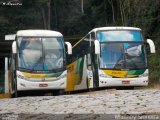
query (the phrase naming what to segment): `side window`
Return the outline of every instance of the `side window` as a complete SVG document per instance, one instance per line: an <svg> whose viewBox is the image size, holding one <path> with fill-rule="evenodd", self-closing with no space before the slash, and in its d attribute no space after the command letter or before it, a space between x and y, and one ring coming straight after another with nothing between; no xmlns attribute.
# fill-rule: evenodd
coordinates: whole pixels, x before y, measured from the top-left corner
<svg viewBox="0 0 160 120"><path fill-rule="evenodd" d="M81 48L83 48L82 51L82 56L83 56L89 53L90 49L90 34L88 34L84 39L81 44Z"/></svg>
<svg viewBox="0 0 160 120"><path fill-rule="evenodd" d="M82 39L84 40L81 40L73 49L73 51L72 56L71 54L68 58L68 63L69 63L73 62L81 57L82 57L88 53L89 53L90 47L90 34L87 34L89 35L85 35L87 36Z"/></svg>
<svg viewBox="0 0 160 120"><path fill-rule="evenodd" d="M85 41L89 41L90 39L90 34L88 34L84 39Z"/></svg>
<svg viewBox="0 0 160 120"><path fill-rule="evenodd" d="M78 57L77 51L78 53L78 47L77 46L73 48L72 61L72 62L76 60Z"/></svg>
<svg viewBox="0 0 160 120"><path fill-rule="evenodd" d="M90 54L87 54L87 66L88 70L91 70L91 58Z"/></svg>
<svg viewBox="0 0 160 120"><path fill-rule="evenodd" d="M90 42L91 46L91 52L94 52L94 44L95 38L96 40L95 33L93 32L89 35L91 35L91 44Z"/></svg>
<svg viewBox="0 0 160 120"><path fill-rule="evenodd" d="M91 40L95 40L95 33L93 31L91 34Z"/></svg>

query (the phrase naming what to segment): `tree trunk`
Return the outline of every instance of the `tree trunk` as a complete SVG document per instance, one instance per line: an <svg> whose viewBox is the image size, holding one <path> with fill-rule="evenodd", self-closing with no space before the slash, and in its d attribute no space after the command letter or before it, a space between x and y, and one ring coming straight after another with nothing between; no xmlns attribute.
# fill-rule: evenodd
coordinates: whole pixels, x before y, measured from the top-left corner
<svg viewBox="0 0 160 120"><path fill-rule="evenodd" d="M43 22L44 29L47 29L47 24L45 12L44 8L41 9L41 10Z"/></svg>
<svg viewBox="0 0 160 120"><path fill-rule="evenodd" d="M123 10L122 6L123 8L123 1L121 0L119 0L120 11L121 15L122 25L126 24L124 22Z"/></svg>
<svg viewBox="0 0 160 120"><path fill-rule="evenodd" d="M107 15L106 10L107 8L106 1L104 0L104 10L106 14L105 14L105 23L107 27L107 16L106 15Z"/></svg>
<svg viewBox="0 0 160 120"><path fill-rule="evenodd" d="M126 14L125 16L124 6L122 4L122 8L123 20L125 27L126 25Z"/></svg>
<svg viewBox="0 0 160 120"><path fill-rule="evenodd" d="M81 12L84 13L83 4L83 0L81 0Z"/></svg>
<svg viewBox="0 0 160 120"><path fill-rule="evenodd" d="M115 19L115 15L114 10L113 0L108 0L108 1L112 8L112 18L114 25L116 23Z"/></svg>
<svg viewBox="0 0 160 120"><path fill-rule="evenodd" d="M47 16L48 20L47 25L47 29L49 29L50 31L51 27L51 22L50 24L51 18L51 0L48 0L47 4L48 10L48 18Z"/></svg>
<svg viewBox="0 0 160 120"><path fill-rule="evenodd" d="M56 28L55 29L59 28L58 27L58 22L57 18L58 20L57 15L57 10L56 1L54 0L54 6L55 18L55 24Z"/></svg>

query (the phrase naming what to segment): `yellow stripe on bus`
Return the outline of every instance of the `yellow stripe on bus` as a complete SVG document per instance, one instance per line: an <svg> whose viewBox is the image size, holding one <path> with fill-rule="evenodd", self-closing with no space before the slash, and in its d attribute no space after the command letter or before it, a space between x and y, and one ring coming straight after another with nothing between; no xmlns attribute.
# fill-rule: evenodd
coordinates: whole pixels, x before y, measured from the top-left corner
<svg viewBox="0 0 160 120"><path fill-rule="evenodd" d="M127 75L128 71L129 70L103 70L104 73L111 76L121 78L131 78L136 76L138 75Z"/></svg>
<svg viewBox="0 0 160 120"><path fill-rule="evenodd" d="M23 72L21 73L28 78L45 78L45 74L36 74Z"/></svg>
<svg viewBox="0 0 160 120"><path fill-rule="evenodd" d="M76 69L75 71L76 67L76 63L78 63L76 61L71 64L67 66L67 86L65 90L66 91L73 91L75 86L75 76L76 78L75 73Z"/></svg>
<svg viewBox="0 0 160 120"><path fill-rule="evenodd" d="M5 93L7 94L3 93L5 94L0 94L0 99L5 98L10 98L11 97L10 93Z"/></svg>

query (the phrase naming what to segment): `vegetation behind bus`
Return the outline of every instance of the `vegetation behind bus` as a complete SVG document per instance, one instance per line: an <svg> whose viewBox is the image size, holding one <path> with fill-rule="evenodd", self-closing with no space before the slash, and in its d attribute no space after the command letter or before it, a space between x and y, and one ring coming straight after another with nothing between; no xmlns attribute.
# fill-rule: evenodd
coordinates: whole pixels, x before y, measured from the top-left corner
<svg viewBox="0 0 160 120"><path fill-rule="evenodd" d="M155 41L156 49L156 53L151 55L152 54L148 55L149 60L148 58L149 66L149 72L150 84L148 85L154 86L158 86L159 84L159 88L160 87L159 83L160 85L160 53L159 55L160 51L160 47L159 49L160 43L160 37L155 37L153 38ZM160 30L159 33L160 35Z"/></svg>

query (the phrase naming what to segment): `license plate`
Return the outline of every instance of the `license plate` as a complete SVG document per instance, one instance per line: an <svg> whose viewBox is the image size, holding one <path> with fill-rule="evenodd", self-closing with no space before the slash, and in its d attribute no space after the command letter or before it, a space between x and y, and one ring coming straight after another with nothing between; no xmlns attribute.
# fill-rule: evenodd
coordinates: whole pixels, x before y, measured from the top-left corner
<svg viewBox="0 0 160 120"><path fill-rule="evenodd" d="M48 84L39 84L39 87L48 87Z"/></svg>
<svg viewBox="0 0 160 120"><path fill-rule="evenodd" d="M130 81L122 81L122 84L130 84Z"/></svg>

